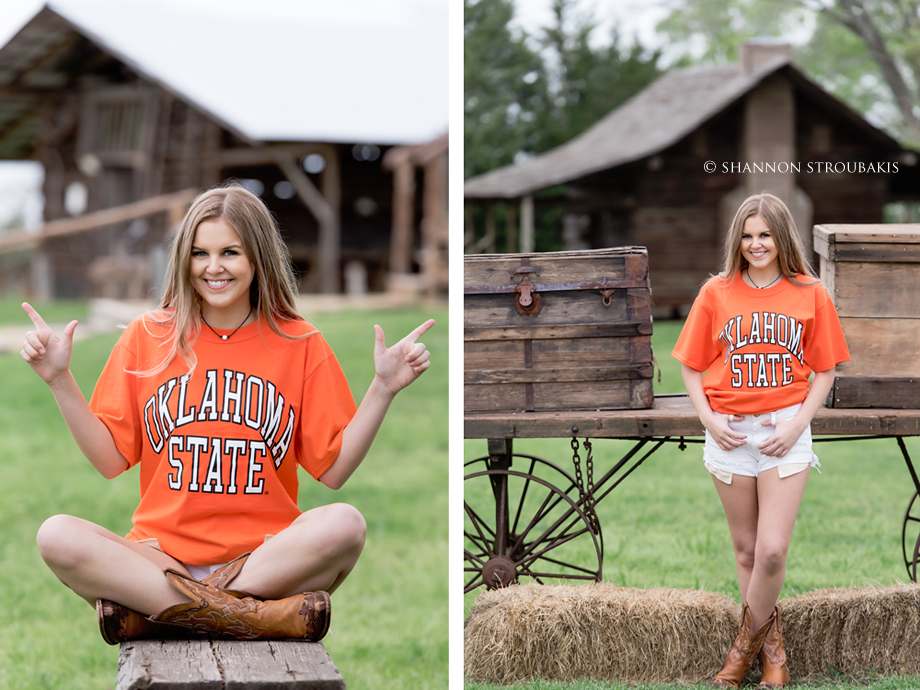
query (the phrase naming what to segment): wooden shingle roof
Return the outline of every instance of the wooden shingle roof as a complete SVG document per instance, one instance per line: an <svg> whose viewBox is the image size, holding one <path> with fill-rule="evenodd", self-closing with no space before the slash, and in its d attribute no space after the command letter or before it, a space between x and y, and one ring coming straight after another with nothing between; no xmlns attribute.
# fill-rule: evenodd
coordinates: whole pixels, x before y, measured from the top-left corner
<svg viewBox="0 0 920 690"><path fill-rule="evenodd" d="M582 133L566 143L520 164L503 167L468 179L464 186L464 196L469 199L510 199L517 198L600 171L636 161L658 153L677 142L742 98L767 78L779 71L825 107L833 108L885 148L901 150L897 142L875 127L793 67L787 57L777 57L746 74L739 64L716 67L697 67L675 70L662 77Z"/></svg>

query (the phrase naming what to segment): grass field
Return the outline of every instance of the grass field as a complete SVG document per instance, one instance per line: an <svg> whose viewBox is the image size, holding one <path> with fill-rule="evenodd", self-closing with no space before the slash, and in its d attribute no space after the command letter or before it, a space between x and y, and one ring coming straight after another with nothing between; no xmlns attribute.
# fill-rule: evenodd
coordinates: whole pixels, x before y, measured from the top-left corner
<svg viewBox="0 0 920 690"><path fill-rule="evenodd" d="M363 467L336 493L301 473L301 508L342 500L358 507L368 522L367 546L354 572L335 595L331 632L324 641L350 690L447 687L447 309L368 312L320 313L313 319L337 354L359 402L373 375L373 323L382 325L390 345L428 317L435 317L439 323L422 338L432 353L432 369L398 397ZM0 462L2 466L0 501L0 687L4 690L101 690L114 687L118 651L101 640L92 609L57 581L39 557L33 538L43 519L60 512L87 518L121 534L127 532L138 497L138 475L134 470L108 482L101 477L79 453L47 389L17 355L0 355ZM113 334L78 342L71 366L87 397L118 335ZM14 306L0 304L0 324L19 316ZM66 307L55 310L59 320L71 319Z"/></svg>
<svg viewBox="0 0 920 690"><path fill-rule="evenodd" d="M691 445L683 452L670 443L653 456L597 506L604 537L603 580L638 588L665 587L706 589L739 599L727 524L710 477L702 466L700 445ZM824 474L812 472L790 547L785 585L780 597L789 597L819 588L875 585L908 580L901 552L901 525L914 487L894 439L815 444ZM655 383L656 393L684 392L678 362L669 356L682 325L678 321L656 321L653 345L663 378ZM544 457L572 471L572 451L566 439L515 441L514 451ZM866 685L878 689L920 687L920 679L850 679L837 676L830 670L826 682L801 687L853 687ZM596 473L612 466L631 444L599 440L594 443ZM612 686L588 682L569 684L534 682L526 690L588 690ZM485 455L485 440L466 440L466 461ZM489 487L469 481L463 490L468 498L480 500ZM906 440L913 458L920 458L920 439ZM473 606L478 591L465 596L467 611ZM468 690L491 690L494 686L469 683ZM588 564L594 551L583 547L582 556Z"/></svg>

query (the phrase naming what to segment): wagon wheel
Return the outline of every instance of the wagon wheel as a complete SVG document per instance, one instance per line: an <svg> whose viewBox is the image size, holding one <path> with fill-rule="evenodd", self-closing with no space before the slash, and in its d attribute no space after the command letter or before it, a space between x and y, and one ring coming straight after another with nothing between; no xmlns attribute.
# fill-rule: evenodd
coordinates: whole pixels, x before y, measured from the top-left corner
<svg viewBox="0 0 920 690"><path fill-rule="evenodd" d="M920 502L916 491L910 502L904 518L902 533L902 546L905 564L911 581L917 583L917 569L920 558L920 534L918 534L918 523L920 523Z"/></svg>
<svg viewBox="0 0 920 690"><path fill-rule="evenodd" d="M539 583L555 579L601 580L603 548L600 530L592 531L591 522L580 503L576 484L570 475L553 464L534 456L513 455L528 461L527 472L491 468L489 458L480 458L466 463L467 473L464 486L465 521L464 525L466 593L482 585L491 589L517 583L524 577Z"/></svg>

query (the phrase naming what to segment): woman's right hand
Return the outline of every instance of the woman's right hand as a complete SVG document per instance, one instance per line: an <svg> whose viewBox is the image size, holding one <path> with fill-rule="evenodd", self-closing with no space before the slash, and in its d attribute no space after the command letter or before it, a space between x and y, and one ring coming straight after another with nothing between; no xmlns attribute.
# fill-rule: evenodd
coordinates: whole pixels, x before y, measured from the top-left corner
<svg viewBox="0 0 920 690"><path fill-rule="evenodd" d="M705 422L705 426L710 435L720 448L724 451L729 451L739 447L745 444L747 436L737 432L730 427L729 421L742 421L745 416L737 415L732 415L714 414Z"/></svg>
<svg viewBox="0 0 920 690"><path fill-rule="evenodd" d="M59 376L68 371L73 343L73 335L78 323L76 320L70 322L65 328L62 336L57 336L33 307L26 302L21 305L33 322L35 329L27 333L20 355L43 380L50 385Z"/></svg>

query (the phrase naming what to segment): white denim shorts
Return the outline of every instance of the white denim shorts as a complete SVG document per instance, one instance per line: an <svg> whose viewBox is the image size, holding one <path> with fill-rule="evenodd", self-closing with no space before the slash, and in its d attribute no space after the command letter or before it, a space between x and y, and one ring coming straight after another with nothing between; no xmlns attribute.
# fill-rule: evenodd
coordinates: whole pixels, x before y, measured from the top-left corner
<svg viewBox="0 0 920 690"><path fill-rule="evenodd" d="M779 477L783 478L803 471L809 467L820 467L817 456L813 453L810 427L806 428L795 444L784 457L767 456L761 453L758 447L764 443L774 434L777 421L793 419L802 405L799 404L773 412L756 415L745 415L741 421L729 421L729 426L734 431L747 437L744 445L729 451L722 450L707 431L703 454L705 467L717 478L727 484L731 484L732 475L756 477L762 472L779 467ZM726 416L721 413L716 412L717 415Z"/></svg>
<svg viewBox="0 0 920 690"><path fill-rule="evenodd" d="M227 564L227 563L199 566L190 565L176 559L189 573L194 579L201 580ZM150 538L141 540L136 543L152 547L160 551L163 551L157 538ZM275 535L270 534L266 534L263 543L265 543Z"/></svg>

